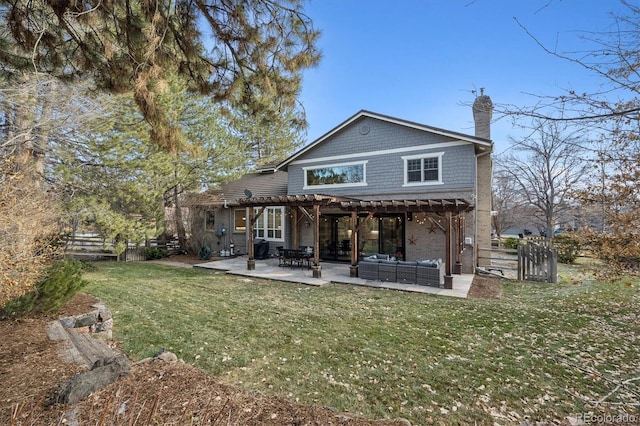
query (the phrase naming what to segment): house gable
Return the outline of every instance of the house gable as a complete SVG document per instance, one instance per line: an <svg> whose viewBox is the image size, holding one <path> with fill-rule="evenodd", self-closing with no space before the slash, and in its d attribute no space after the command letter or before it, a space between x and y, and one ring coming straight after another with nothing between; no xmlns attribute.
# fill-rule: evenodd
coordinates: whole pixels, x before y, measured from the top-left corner
<svg viewBox="0 0 640 426"><path fill-rule="evenodd" d="M491 147L491 142L487 140L376 114L365 111L361 111L308 146L281 163L277 168L287 170L289 175L288 194L330 193L336 195L367 199L375 198L380 199L407 198L414 199L460 197L468 196L475 186L475 155L478 147L486 149ZM359 172L364 174L362 179L353 184L325 185L310 185L306 180L309 170L333 167L357 167ZM438 158L440 175L438 181L420 182L407 182L407 161L423 158Z"/></svg>
<svg viewBox="0 0 640 426"><path fill-rule="evenodd" d="M447 130L410 121L372 112L364 110L362 110L357 113L297 152L285 160L276 167L278 169L286 168L289 163L296 160L323 143L328 139L342 132L346 129L356 127L358 132L367 133L371 130L367 128L367 123L360 123L360 127L353 124L358 122L365 117L393 124L397 124L400 127L411 128L422 131L455 139L463 140L485 148L492 148L492 143L490 140Z"/></svg>

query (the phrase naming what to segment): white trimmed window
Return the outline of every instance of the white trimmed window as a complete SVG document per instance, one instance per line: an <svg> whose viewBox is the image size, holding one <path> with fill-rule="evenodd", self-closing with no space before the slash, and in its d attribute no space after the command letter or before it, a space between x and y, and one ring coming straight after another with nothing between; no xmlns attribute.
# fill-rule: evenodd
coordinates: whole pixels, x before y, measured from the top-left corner
<svg viewBox="0 0 640 426"><path fill-rule="evenodd" d="M442 184L442 157L444 153L439 153L405 156L401 157L404 163L404 186L425 185Z"/></svg>
<svg viewBox="0 0 640 426"><path fill-rule="evenodd" d="M303 167L304 179L304 189L324 187L342 187L367 186L366 177L366 165L367 161L357 161L359 162L340 163L309 167Z"/></svg>
<svg viewBox="0 0 640 426"><path fill-rule="evenodd" d="M284 207L266 207L261 216L256 221L254 228L254 237L272 241L284 241ZM255 209L256 214L260 209Z"/></svg>

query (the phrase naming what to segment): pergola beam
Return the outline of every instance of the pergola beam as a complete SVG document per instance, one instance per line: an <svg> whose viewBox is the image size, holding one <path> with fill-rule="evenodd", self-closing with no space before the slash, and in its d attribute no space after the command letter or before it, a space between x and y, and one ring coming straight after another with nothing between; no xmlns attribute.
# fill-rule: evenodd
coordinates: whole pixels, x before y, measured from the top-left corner
<svg viewBox="0 0 640 426"><path fill-rule="evenodd" d="M350 213L351 245L350 259L351 263L351 275L355 274L357 262L357 236L362 225L357 225L358 214L367 213L367 221L376 213L389 213L404 214L408 212L415 213L419 212L444 214L446 219L444 227L428 216L430 220L443 230L446 238L445 279L445 288L451 288L453 267L453 248L456 248L455 259L457 265L460 260L459 252L462 238L461 232L463 227L459 221L460 214L472 210L473 206L464 199L388 200L360 200L313 194L314 195L295 195L243 198L237 200L238 205L249 207L250 228L248 252L249 256L248 265L249 270L256 268L253 250L253 229L256 218L260 216L267 206L284 206L294 209L293 215L294 223L294 245L297 245L297 226L298 219L297 210L301 211L313 223L314 242L313 277L321 278L321 268L319 264L319 225L320 207L339 209ZM253 215L253 207L261 207L255 219ZM312 216L307 209L313 209ZM456 225L454 228L454 215L455 214Z"/></svg>

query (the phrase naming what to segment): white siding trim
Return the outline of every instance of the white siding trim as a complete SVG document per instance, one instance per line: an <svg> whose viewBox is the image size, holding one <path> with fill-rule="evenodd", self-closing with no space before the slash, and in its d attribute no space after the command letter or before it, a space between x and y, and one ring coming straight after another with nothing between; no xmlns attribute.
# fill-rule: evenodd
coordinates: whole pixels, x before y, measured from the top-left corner
<svg viewBox="0 0 640 426"><path fill-rule="evenodd" d="M307 164L321 162L346 160L356 158L361 158L364 156L370 157L371 156L385 155L427 150L440 149L451 147L466 145L469 145L469 142L459 141L448 142L433 144L407 147L392 149L374 151L341 155L339 156L322 157L303 160L292 161L290 164L294 165ZM419 156L423 154L415 154Z"/></svg>

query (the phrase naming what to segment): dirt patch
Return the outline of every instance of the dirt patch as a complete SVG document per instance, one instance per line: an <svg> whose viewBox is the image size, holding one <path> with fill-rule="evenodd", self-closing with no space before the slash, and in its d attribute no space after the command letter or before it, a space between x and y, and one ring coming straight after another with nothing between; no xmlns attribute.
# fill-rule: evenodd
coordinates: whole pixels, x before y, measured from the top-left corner
<svg viewBox="0 0 640 426"><path fill-rule="evenodd" d="M501 279L496 277L476 275L474 277L469 291L467 297L471 299L500 299L502 294Z"/></svg>
<svg viewBox="0 0 640 426"><path fill-rule="evenodd" d="M91 311L96 299L86 294L79 294L54 317L43 315L25 319L0 321L0 416L0 424L42 425L47 424L158 424L293 425L356 425L360 426L407 425L404 420L368 420L333 411L324 407L298 405L285 400L266 396L260 393L219 383L204 372L181 362L167 363L156 360L150 362L133 365L130 375L95 393L73 406L46 406L45 402L50 393L71 376L84 370L81 365L64 362L59 354L58 343L49 340L46 331L48 322L64 316L76 315Z"/></svg>

